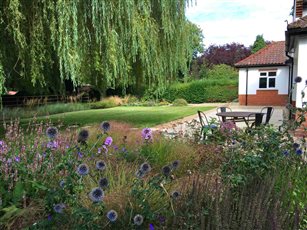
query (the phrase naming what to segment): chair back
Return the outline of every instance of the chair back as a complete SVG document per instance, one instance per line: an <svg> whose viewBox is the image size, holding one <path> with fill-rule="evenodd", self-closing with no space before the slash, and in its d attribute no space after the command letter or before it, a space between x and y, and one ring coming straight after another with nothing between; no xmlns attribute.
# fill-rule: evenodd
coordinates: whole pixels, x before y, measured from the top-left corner
<svg viewBox="0 0 307 230"><path fill-rule="evenodd" d="M207 117L204 112L200 111L198 111L198 114L201 126L203 127L208 126L209 123Z"/></svg>
<svg viewBox="0 0 307 230"><path fill-rule="evenodd" d="M265 119L265 120L264 124L268 124L271 118L274 111L274 108L272 107L264 107L261 109L261 113L264 113Z"/></svg>
<svg viewBox="0 0 307 230"><path fill-rule="evenodd" d="M222 107L218 107L217 109L217 113L224 112L228 112L226 111L232 112L232 109L228 107L224 107L226 106Z"/></svg>

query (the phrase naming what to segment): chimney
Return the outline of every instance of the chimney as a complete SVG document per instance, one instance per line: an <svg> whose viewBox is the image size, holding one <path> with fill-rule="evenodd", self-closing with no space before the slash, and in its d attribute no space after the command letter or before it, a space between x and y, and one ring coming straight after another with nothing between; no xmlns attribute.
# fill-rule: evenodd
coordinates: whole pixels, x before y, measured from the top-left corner
<svg viewBox="0 0 307 230"><path fill-rule="evenodd" d="M303 0L296 0L295 3L295 18L299 18L303 16Z"/></svg>

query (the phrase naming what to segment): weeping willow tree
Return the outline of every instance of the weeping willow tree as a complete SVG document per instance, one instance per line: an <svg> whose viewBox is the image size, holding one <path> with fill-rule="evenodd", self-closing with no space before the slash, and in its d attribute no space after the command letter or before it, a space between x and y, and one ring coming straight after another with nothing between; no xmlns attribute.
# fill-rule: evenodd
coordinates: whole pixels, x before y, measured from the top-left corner
<svg viewBox="0 0 307 230"><path fill-rule="evenodd" d="M193 55L191 25L185 18L185 7L189 0L32 0L1 0L0 5L0 90L3 91L4 85L25 87L37 91L64 91L63 80L69 79L76 85L87 83L97 86L101 89L120 87L124 89L133 84L137 88L143 85L150 87L167 85L180 72L187 73L187 64Z"/></svg>

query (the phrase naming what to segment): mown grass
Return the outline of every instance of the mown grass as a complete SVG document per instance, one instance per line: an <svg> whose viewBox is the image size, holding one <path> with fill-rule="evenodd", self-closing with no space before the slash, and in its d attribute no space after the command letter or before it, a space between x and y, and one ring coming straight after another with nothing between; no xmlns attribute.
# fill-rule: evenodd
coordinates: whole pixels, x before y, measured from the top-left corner
<svg viewBox="0 0 307 230"><path fill-rule="evenodd" d="M196 114L198 110L206 111L214 108L213 106L196 106L179 107L171 106L149 107L140 107L126 106L124 107L119 107L107 109L89 110L52 115L48 117L53 122L61 121L65 125L71 125L76 124L81 126L99 123L106 120L111 121L111 120L116 121L125 122L139 128L144 127L151 127L185 117L191 115ZM39 119L44 119L47 117L41 117ZM25 123L26 119L21 122Z"/></svg>

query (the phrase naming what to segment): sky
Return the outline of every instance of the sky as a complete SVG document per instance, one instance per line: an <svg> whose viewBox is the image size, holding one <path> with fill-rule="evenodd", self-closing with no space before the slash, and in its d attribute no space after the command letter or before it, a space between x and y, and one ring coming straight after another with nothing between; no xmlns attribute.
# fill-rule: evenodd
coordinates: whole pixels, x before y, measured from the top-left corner
<svg viewBox="0 0 307 230"><path fill-rule="evenodd" d="M272 41L278 41L285 40L285 32L287 24L286 19L290 23L293 17L289 16L293 4L293 0L196 0L196 4L190 5L186 10L186 15L189 20L199 26L203 30L205 48L212 44L220 45L233 42L244 44L246 46L252 45L257 35L262 34L265 40Z"/></svg>

